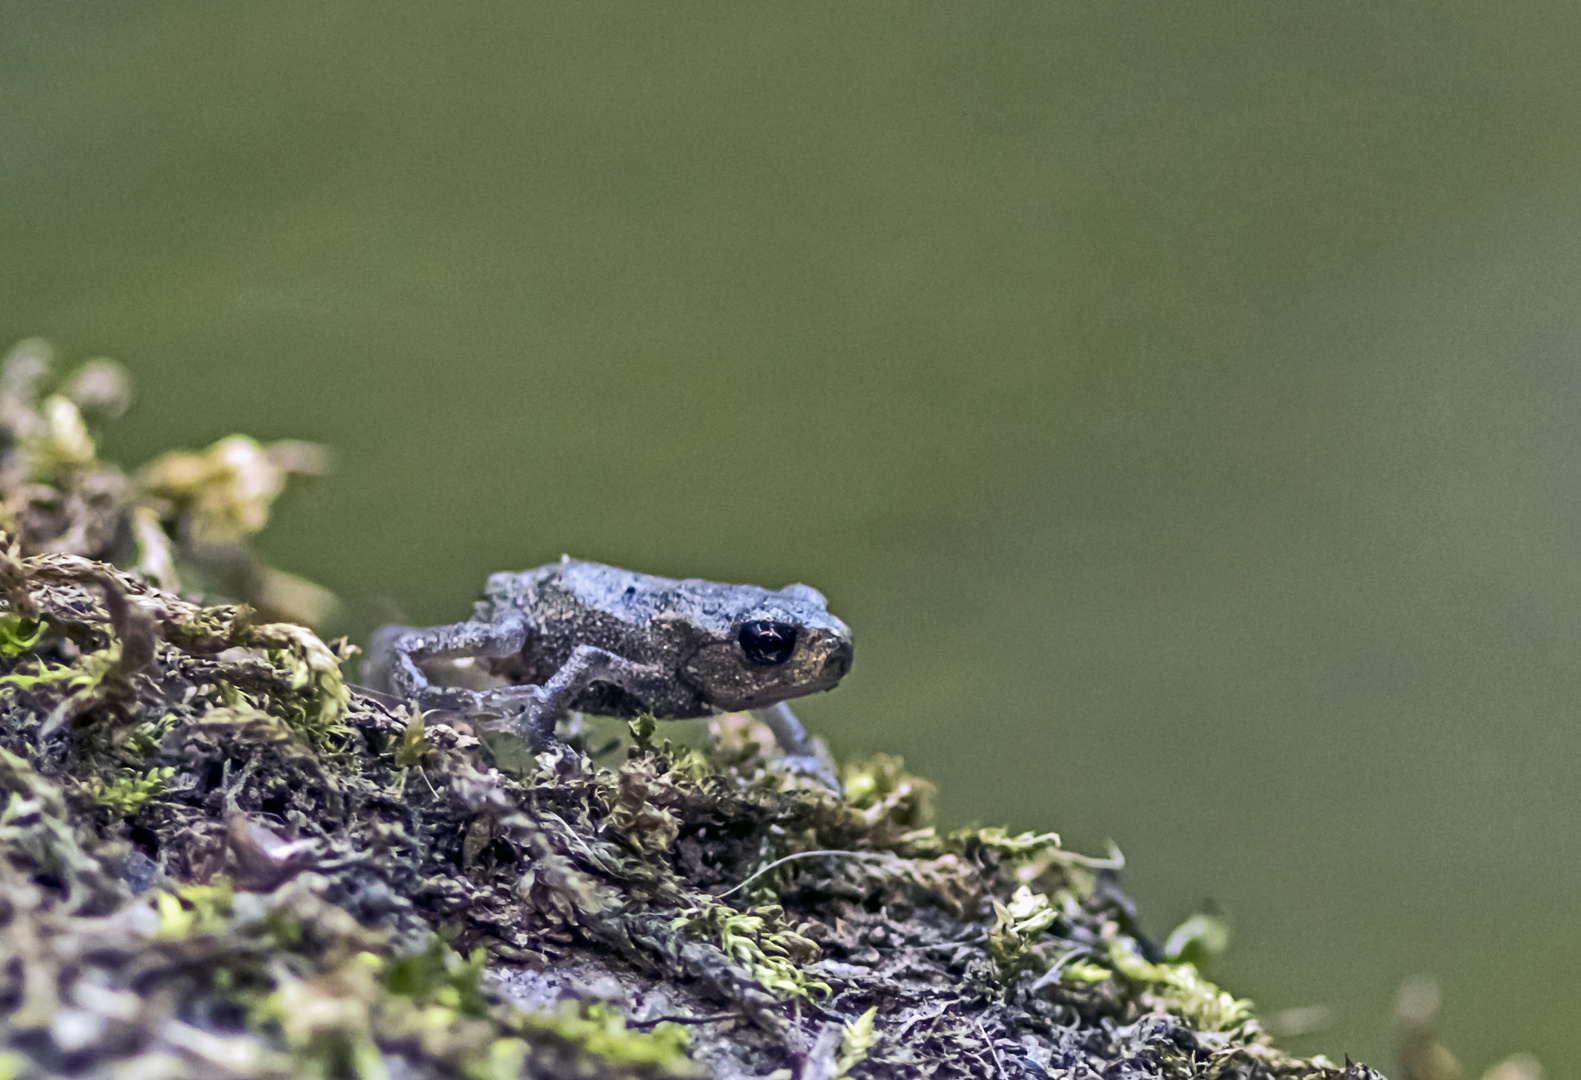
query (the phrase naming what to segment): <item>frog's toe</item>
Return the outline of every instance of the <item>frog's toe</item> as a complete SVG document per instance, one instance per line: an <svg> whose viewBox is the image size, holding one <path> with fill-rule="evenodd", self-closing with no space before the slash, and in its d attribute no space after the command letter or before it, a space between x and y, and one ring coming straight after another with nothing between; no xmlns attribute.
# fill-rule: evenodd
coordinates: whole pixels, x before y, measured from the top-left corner
<svg viewBox="0 0 1581 1080"><path fill-rule="evenodd" d="M589 762L572 747L555 738L550 743L539 746L536 761L542 766L561 776L573 776L589 767Z"/></svg>
<svg viewBox="0 0 1581 1080"><path fill-rule="evenodd" d="M780 764L788 773L811 781L838 796L843 797L845 790L831 762L811 754L807 755L787 755L780 759Z"/></svg>
<svg viewBox="0 0 1581 1080"><path fill-rule="evenodd" d="M496 688L481 692L476 696L479 710L495 716L514 717L520 714L523 710L530 709L541 701L540 687L511 685Z"/></svg>

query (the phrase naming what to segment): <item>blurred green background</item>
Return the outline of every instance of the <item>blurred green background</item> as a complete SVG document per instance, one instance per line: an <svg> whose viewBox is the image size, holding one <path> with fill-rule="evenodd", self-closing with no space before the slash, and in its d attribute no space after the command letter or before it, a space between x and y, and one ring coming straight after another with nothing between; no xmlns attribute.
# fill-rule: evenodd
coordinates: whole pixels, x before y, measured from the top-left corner
<svg viewBox="0 0 1581 1080"><path fill-rule="evenodd" d="M1520 0L1503 4L392 4L8 4L0 46L0 340L43 333L72 358L109 352L133 368L141 399L106 444L126 464L235 431L323 440L340 451L336 474L288 503L262 543L270 560L330 585L367 621L385 607L421 623L463 618L487 573L573 554L655 573L820 587L858 634L858 662L844 687L800 710L842 752L887 747L942 785L942 818L1060 829L1074 848L1119 841L1146 925L1159 934L1209 898L1232 914L1237 937L1218 975L1268 1010L1329 1002L1335 1025L1294 1045L1389 1064L1389 1001L1402 976L1433 971L1443 979L1445 1040L1474 1068L1526 1048L1560 1077L1581 1075L1581 731L1581 6Z"/></svg>

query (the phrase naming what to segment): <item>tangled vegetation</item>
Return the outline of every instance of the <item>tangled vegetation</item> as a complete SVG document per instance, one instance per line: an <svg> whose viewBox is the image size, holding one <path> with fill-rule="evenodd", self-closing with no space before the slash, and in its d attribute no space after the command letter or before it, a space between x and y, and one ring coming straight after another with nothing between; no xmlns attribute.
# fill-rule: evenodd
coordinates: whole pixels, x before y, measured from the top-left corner
<svg viewBox="0 0 1581 1080"><path fill-rule="evenodd" d="M1288 1056L1273 1046L1248 1005L1207 982L1188 960L1191 934L1160 951L1143 936L1117 881L1118 858L1090 859L1065 850L1056 835L977 829L942 835L929 824L929 787L885 756L846 766L839 796L783 767L771 733L742 714L718 717L702 750L674 747L642 721L613 749L572 734L583 756L530 758L503 736L484 743L461 720L370 697L347 686L340 669L352 650L279 617L315 588L257 565L243 548L289 469L264 450L172 456L132 478L98 462L85 422L95 399L71 387L42 395L49 374L28 353L0 374L0 498L0 789L0 1076L211 1077L752 1077L827 1080L843 1077L1374 1078L1370 1069ZM178 594L218 545L247 570L227 605ZM225 461L272 467L274 484L239 484Z"/></svg>

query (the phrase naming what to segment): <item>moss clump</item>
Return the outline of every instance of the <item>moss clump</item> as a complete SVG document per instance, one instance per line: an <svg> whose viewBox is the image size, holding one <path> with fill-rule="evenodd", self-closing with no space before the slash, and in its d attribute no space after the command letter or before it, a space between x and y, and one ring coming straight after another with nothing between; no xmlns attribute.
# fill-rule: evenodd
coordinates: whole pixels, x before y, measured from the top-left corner
<svg viewBox="0 0 1581 1080"><path fill-rule="evenodd" d="M356 693L339 673L348 650L242 604L201 605L156 587L157 575L96 560L119 549L59 549L73 528L33 507L0 543L0 1076L506 1077L954 1077L1075 1075L1365 1080L1370 1070L1290 1057L1272 1045L1250 1009L1145 939L1116 880L1120 860L1069 853L1054 834L977 829L941 835L929 824L930 787L887 756L846 767L840 796L786 768L768 731L742 715L717 718L704 749L676 749L640 720L622 754L534 759L506 740L480 741L460 717L419 713ZM139 509L241 534L261 519L204 500L215 475L182 458L147 473L117 511L130 529ZM32 416L54 420L10 445L23 483L49 476L64 506L100 464L62 406L32 396Z"/></svg>
<svg viewBox="0 0 1581 1080"><path fill-rule="evenodd" d="M688 1054L690 1040L682 1026L672 1023L658 1023L650 1032L629 1028L619 1010L603 1003L565 1001L550 1012L522 1013L516 1023L524 1033L552 1036L591 1058L616 1068L623 1067L651 1075L686 1077L705 1075Z"/></svg>
<svg viewBox="0 0 1581 1080"><path fill-rule="evenodd" d="M829 984L810 976L807 963L819 959L821 954L817 944L785 925L782 908L771 906L739 911L724 904L707 904L699 913L678 917L671 926L710 941L747 972L760 987L781 1000L827 997L833 992Z"/></svg>
<svg viewBox="0 0 1581 1080"><path fill-rule="evenodd" d="M174 767L166 766L141 771L121 769L113 779L107 780L101 776L90 777L89 786L94 802L108 810L111 815L123 818L135 813L143 806L160 795L175 773Z"/></svg>

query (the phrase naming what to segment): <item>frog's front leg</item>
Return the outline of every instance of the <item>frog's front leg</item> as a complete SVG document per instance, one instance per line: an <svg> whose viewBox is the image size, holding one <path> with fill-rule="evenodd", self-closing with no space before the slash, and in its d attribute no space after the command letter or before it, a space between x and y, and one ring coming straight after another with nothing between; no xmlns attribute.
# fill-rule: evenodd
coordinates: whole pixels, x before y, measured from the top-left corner
<svg viewBox="0 0 1581 1080"><path fill-rule="evenodd" d="M577 647L554 675L540 686L529 686L504 689L526 691L530 695L516 721L524 737L538 746L553 745L555 724L569 712L573 702L596 681L618 687L649 707L669 688L669 677L663 668L639 664L596 646L584 645Z"/></svg>
<svg viewBox="0 0 1581 1080"><path fill-rule="evenodd" d="M812 778L834 793L843 795L844 789L838 777L834 762L826 746L812 738L787 704L782 702L768 708L752 710L752 716L771 730L784 756L782 763L793 772Z"/></svg>

